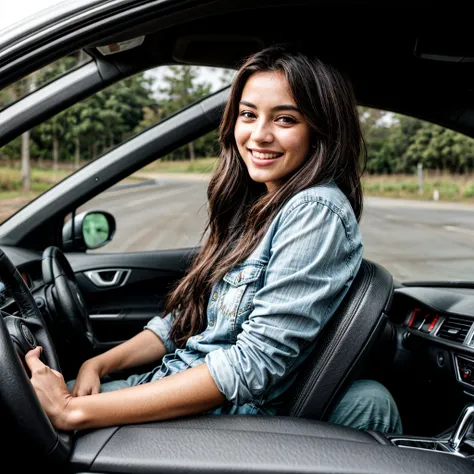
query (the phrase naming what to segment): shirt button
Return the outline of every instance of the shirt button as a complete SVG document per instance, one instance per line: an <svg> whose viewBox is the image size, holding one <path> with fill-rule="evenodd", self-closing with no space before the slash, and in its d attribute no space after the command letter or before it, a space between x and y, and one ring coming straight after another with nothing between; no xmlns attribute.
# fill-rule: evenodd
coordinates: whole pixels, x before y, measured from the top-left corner
<svg viewBox="0 0 474 474"><path fill-rule="evenodd" d="M242 273L241 271L238 275L237 280L238 281L240 282L242 278Z"/></svg>
<svg viewBox="0 0 474 474"><path fill-rule="evenodd" d="M212 294L212 298L215 302L216 301L218 296L217 292L214 292L213 296Z"/></svg>
<svg viewBox="0 0 474 474"><path fill-rule="evenodd" d="M214 326L214 322L212 321L210 321L209 324L210 327L213 327Z"/></svg>

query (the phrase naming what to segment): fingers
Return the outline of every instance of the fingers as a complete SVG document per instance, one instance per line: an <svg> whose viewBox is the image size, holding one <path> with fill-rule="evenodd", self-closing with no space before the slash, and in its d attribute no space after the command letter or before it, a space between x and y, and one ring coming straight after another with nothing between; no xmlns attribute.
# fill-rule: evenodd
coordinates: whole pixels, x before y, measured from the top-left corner
<svg viewBox="0 0 474 474"><path fill-rule="evenodd" d="M85 389L87 390L82 389L80 390L78 390L77 395L79 397L86 396L91 394L91 389Z"/></svg>
<svg viewBox="0 0 474 474"><path fill-rule="evenodd" d="M88 385L79 386L76 384L73 388L70 394L74 397L78 397L96 394L100 393L100 385L94 385L86 386Z"/></svg>
<svg viewBox="0 0 474 474"><path fill-rule="evenodd" d="M29 351L25 356L25 361L27 365L31 372L32 373L39 370L44 369L44 367L48 367L39 359L42 349L41 345L36 347L36 348Z"/></svg>
<svg viewBox="0 0 474 474"><path fill-rule="evenodd" d="M94 388L92 387L81 387L76 390L75 395L73 393L73 396L80 397L90 395L99 392L94 392Z"/></svg>

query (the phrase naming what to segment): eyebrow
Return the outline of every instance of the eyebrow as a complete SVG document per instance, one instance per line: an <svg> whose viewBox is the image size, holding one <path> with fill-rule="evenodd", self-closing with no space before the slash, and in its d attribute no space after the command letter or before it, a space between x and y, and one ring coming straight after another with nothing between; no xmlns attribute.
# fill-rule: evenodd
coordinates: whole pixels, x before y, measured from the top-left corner
<svg viewBox="0 0 474 474"><path fill-rule="evenodd" d="M289 105L283 104L285 105L279 105L275 107L272 108L273 111L277 111L290 110L300 113L301 113L299 109L295 106L291 105L287 104ZM256 105L246 101L240 101L240 105L244 105L252 108L257 109Z"/></svg>

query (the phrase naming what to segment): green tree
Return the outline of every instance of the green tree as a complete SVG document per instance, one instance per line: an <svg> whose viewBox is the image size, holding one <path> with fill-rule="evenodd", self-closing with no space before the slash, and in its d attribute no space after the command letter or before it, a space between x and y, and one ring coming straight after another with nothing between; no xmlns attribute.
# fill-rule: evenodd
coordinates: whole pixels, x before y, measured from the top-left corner
<svg viewBox="0 0 474 474"><path fill-rule="evenodd" d="M98 111L98 119L102 122L105 127L106 135L106 143L108 148L113 147L115 143L121 142L132 135L144 118L145 109L153 106L155 101L152 96L152 79L146 78L144 74L140 73L132 77L127 78L97 94L97 98L100 103L100 107Z"/></svg>
<svg viewBox="0 0 474 474"><path fill-rule="evenodd" d="M390 156L386 149L389 138L393 131L394 120L387 120L388 115L386 111L365 107L359 107L360 120L365 140L366 140L368 156L366 170L370 173L392 173L392 165L390 161Z"/></svg>
<svg viewBox="0 0 474 474"><path fill-rule="evenodd" d="M68 126L67 115L65 112L61 112L45 122L44 122L37 127L36 132L39 136L42 143L45 144L50 144L51 148L51 153L43 154L43 156L48 155L52 157L53 163L53 170L57 170L59 166L60 155L61 151L61 143L65 141Z"/></svg>
<svg viewBox="0 0 474 474"><path fill-rule="evenodd" d="M158 116L164 117L169 116L187 106L205 97L211 93L212 85L209 83L204 83L198 82L199 70L197 67L189 66L170 66L168 74L165 74L163 78L163 84L159 89L160 94L165 98L159 103ZM195 142L189 142L187 146L190 161L195 160ZM174 157L179 157L183 151L182 149L173 154Z"/></svg>
<svg viewBox="0 0 474 474"><path fill-rule="evenodd" d="M466 136L431 123L427 122L423 122L422 126L418 129L410 145L405 153L405 160L413 167L415 163L421 162L424 168L453 173L468 173L473 169L474 151L474 140Z"/></svg>
<svg viewBox="0 0 474 474"><path fill-rule="evenodd" d="M236 73L236 71L231 69L221 69L220 72L219 70L220 74L219 80L221 85L225 86L229 85L232 81Z"/></svg>

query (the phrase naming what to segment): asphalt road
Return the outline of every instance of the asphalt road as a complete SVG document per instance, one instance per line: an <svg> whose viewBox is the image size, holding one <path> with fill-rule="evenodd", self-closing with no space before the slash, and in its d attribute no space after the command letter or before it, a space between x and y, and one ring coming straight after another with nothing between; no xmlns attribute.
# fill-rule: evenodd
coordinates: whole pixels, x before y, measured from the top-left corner
<svg viewBox="0 0 474 474"><path fill-rule="evenodd" d="M382 198L366 197L363 216L360 223L364 241L364 257L384 265L399 281L440 280L474 280L474 207L461 204L434 202L423 202ZM117 230L112 242L97 251L102 252L115 252L182 248L197 246L204 229L206 214L206 180L198 178L184 180L180 178L157 179L154 184L109 190L87 204L87 209L102 209L114 214L117 224Z"/></svg>

